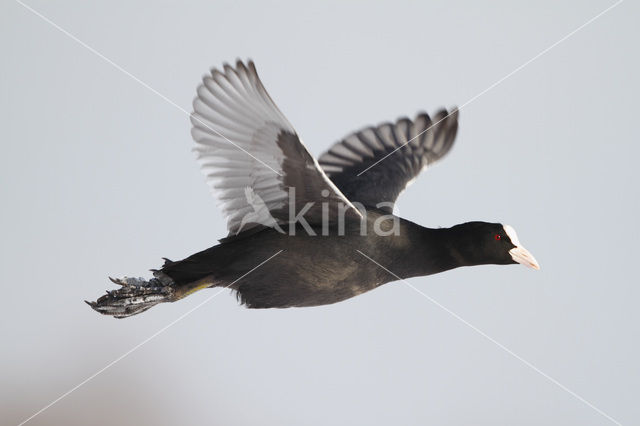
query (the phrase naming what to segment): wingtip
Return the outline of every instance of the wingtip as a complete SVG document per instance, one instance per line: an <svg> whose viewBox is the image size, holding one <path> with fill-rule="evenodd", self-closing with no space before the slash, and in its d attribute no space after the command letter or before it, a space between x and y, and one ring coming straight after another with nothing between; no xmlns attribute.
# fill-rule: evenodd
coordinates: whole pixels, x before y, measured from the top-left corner
<svg viewBox="0 0 640 426"><path fill-rule="evenodd" d="M246 69L245 60L244 62L240 57L236 58L236 68L241 69ZM248 63L249 62L252 60L248 59Z"/></svg>
<svg viewBox="0 0 640 426"><path fill-rule="evenodd" d="M256 77L258 77L257 68L256 70L255 62L254 64L253 60L249 60L247 64L247 66L251 74L252 74Z"/></svg>
<svg viewBox="0 0 640 426"><path fill-rule="evenodd" d="M431 118L429 114L424 110L419 110L416 114L414 120L414 122L418 120L420 117L424 117L427 122L431 122Z"/></svg>

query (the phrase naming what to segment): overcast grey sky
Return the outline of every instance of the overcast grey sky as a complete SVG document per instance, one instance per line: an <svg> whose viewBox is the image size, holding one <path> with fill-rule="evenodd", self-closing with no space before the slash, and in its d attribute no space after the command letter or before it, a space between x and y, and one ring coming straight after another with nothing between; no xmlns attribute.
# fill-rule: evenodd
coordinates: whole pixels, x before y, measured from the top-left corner
<svg viewBox="0 0 640 426"><path fill-rule="evenodd" d="M467 268L410 280L411 284L622 424L640 424L639 386L638 233L638 74L638 3L627 0L462 109L459 136L451 154L406 191L398 202L401 216L430 227L447 226L471 220L498 221L512 225L543 267L538 273L520 266ZM3 152L0 158L1 296L0 407L3 425L19 423L218 291L203 291L178 303L159 306L139 316L120 321L98 315L82 303L113 287L106 276L145 275L165 257L179 259L214 244L226 227L194 159L187 115L16 2L7 0L0 7L0 128ZM613 425L610 420L406 285L396 282L340 304L307 309L247 310L225 291L30 421L31 425L139 424L292 425L468 425ZM25 0L27 4L189 112L197 84L210 67L239 58L253 58L266 87L315 155L355 128L443 107L463 104L615 2L611 1L563 2L313 2L98 2Z"/></svg>

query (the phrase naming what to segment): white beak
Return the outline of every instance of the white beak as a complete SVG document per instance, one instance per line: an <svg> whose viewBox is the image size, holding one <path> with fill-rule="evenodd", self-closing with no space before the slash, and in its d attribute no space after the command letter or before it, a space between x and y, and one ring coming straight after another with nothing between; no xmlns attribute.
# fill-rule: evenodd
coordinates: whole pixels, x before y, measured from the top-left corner
<svg viewBox="0 0 640 426"><path fill-rule="evenodd" d="M505 232L509 237L511 241L516 247L510 250L509 253L514 261L537 270L541 269L540 268L539 264L530 252L520 245L516 232L512 227L508 225L504 225Z"/></svg>
<svg viewBox="0 0 640 426"><path fill-rule="evenodd" d="M537 270L541 269L540 268L539 264L533 256L528 250L521 246L517 246L509 251L509 253L514 261Z"/></svg>

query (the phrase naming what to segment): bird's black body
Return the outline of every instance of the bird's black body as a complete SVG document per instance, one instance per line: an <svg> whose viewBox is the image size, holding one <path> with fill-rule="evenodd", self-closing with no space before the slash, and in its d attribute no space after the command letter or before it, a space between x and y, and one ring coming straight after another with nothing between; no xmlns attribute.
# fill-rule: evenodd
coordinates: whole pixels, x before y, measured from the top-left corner
<svg viewBox="0 0 640 426"><path fill-rule="evenodd" d="M398 231L391 233L393 220L389 214L369 209L363 226L359 221L350 221L346 223L344 236L333 232L323 236L319 228L314 229L315 235L310 235L300 226L294 235L282 234L270 228L234 238L177 262L167 262L162 271L178 285L186 288L200 280L211 282L211 286L228 287L236 290L240 301L250 308L276 308L314 306L335 303L355 296L397 279L434 274L458 267L487 263L515 263L509 256L503 257L503 246L514 247L506 237L500 244L493 239L495 233L504 233L501 225L477 222L460 225L452 228L430 229L397 217ZM481 257L469 248L479 246L473 240L487 240L488 246ZM281 253L243 278L242 276L262 262L280 251ZM398 277L375 265L365 255L375 260ZM381 229L391 235L382 235L374 229L377 220ZM490 248L496 245L495 254Z"/></svg>
<svg viewBox="0 0 640 426"><path fill-rule="evenodd" d="M191 119L198 160L227 220L228 237L215 246L176 262L168 261L148 281L142 278L112 279L120 288L89 304L98 312L120 318L138 314L161 302L173 302L205 287L228 287L234 290L243 304L252 308L278 308L316 306L334 303L356 296L391 281L441 272L461 266L520 263L538 269L537 261L519 243L513 228L499 224L472 222L441 229L429 229L392 215L394 204L401 192L424 170L445 156L453 146L458 126L458 111L441 109L432 118L423 111L412 120L407 118L362 129L345 137L316 160L306 148L291 125L267 93L258 76L254 64L238 61L235 68L225 64L224 71L213 69L198 88Z"/></svg>

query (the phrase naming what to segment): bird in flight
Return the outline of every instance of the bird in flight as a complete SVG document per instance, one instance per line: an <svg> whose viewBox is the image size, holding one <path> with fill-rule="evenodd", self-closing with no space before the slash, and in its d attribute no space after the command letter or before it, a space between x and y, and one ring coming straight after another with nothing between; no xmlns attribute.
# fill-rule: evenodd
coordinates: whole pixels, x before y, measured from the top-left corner
<svg viewBox="0 0 640 426"><path fill-rule="evenodd" d="M508 225L475 221L444 228L427 228L393 215L396 198L421 171L432 166L451 150L458 128L458 109L440 110L431 117L425 113L353 132L334 145L316 160L264 88L253 63L238 60L234 67L225 63L223 70L213 69L198 87L191 118L195 151L206 180L226 217L228 233L218 244L179 261L167 260L149 279L125 277L111 280L120 287L87 304L102 314L123 318L140 313L159 303L177 301L201 289L213 287L226 287L234 290L240 302L250 308L308 307L335 303L361 294L389 282L412 277L430 275L459 267L487 264L521 264L539 270L535 259L520 243L514 229Z"/></svg>

